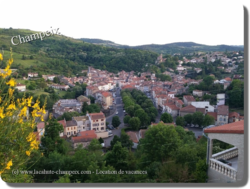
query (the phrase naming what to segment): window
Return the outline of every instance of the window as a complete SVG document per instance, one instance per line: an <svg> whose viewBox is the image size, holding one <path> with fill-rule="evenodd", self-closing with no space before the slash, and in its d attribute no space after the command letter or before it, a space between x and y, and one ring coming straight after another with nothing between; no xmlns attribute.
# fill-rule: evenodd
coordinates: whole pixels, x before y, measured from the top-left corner
<svg viewBox="0 0 250 189"><path fill-rule="evenodd" d="M73 134L73 131L71 131L71 134Z"/></svg>
<svg viewBox="0 0 250 189"><path fill-rule="evenodd" d="M82 128L85 129L85 127Z"/></svg>
<svg viewBox="0 0 250 189"><path fill-rule="evenodd" d="M95 120L92 121L95 122Z"/></svg>
<svg viewBox="0 0 250 189"><path fill-rule="evenodd" d="M73 128L76 129L76 127Z"/></svg>
<svg viewBox="0 0 250 189"><path fill-rule="evenodd" d="M95 130L97 129L93 128L94 131L97 131Z"/></svg>
<svg viewBox="0 0 250 189"><path fill-rule="evenodd" d="M68 129L69 131L69 128Z"/></svg>
<svg viewBox="0 0 250 189"><path fill-rule="evenodd" d="M224 123L226 120L226 118L224 118Z"/></svg>
<svg viewBox="0 0 250 189"><path fill-rule="evenodd" d="M223 120L221 116L220 119L221 122Z"/></svg>
<svg viewBox="0 0 250 189"><path fill-rule="evenodd" d="M101 125L104 125L104 123L101 123Z"/></svg>
<svg viewBox="0 0 250 189"><path fill-rule="evenodd" d="M104 127L101 127L101 130L104 130Z"/></svg>
<svg viewBox="0 0 250 189"><path fill-rule="evenodd" d="M98 122L98 120L95 121Z"/></svg>
<svg viewBox="0 0 250 189"><path fill-rule="evenodd" d="M101 121L104 121L104 119L101 119Z"/></svg>
<svg viewBox="0 0 250 189"><path fill-rule="evenodd" d="M76 131L74 131L74 134L76 134Z"/></svg>

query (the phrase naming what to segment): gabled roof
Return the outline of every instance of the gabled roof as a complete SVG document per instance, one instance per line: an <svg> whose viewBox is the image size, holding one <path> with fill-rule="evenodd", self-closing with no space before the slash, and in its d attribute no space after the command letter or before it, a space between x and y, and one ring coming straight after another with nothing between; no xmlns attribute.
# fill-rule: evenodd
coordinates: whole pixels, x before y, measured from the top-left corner
<svg viewBox="0 0 250 189"><path fill-rule="evenodd" d="M229 118L235 117L238 118L241 116L236 112L233 112L229 113Z"/></svg>
<svg viewBox="0 0 250 189"><path fill-rule="evenodd" d="M99 112L101 113L90 113L89 115L92 120L99 119L104 119L105 118L105 114L104 116L103 112Z"/></svg>
<svg viewBox="0 0 250 189"><path fill-rule="evenodd" d="M77 126L77 122L74 120L69 120L71 121L66 121L66 125L67 127L72 126Z"/></svg>
<svg viewBox="0 0 250 189"><path fill-rule="evenodd" d="M207 112L207 115L209 115L215 118L214 119L216 122L217 120L217 112Z"/></svg>
<svg viewBox="0 0 250 189"><path fill-rule="evenodd" d="M193 106L193 105L189 105L180 109L180 112L186 112L195 113L196 111L196 107Z"/></svg>
<svg viewBox="0 0 250 189"><path fill-rule="evenodd" d="M226 116L227 115L228 117L229 113L229 107L225 105L219 105L217 109L217 114L220 115L225 115Z"/></svg>
<svg viewBox="0 0 250 189"><path fill-rule="evenodd" d="M236 122L235 122L219 126L213 127L206 129L204 129L204 132L207 133L229 133L240 134L244 134L244 120Z"/></svg>
<svg viewBox="0 0 250 189"><path fill-rule="evenodd" d="M184 98L188 101L191 102L192 101L196 101L194 97L191 95L184 95L183 98Z"/></svg>
<svg viewBox="0 0 250 189"><path fill-rule="evenodd" d="M104 91L105 92L100 93L103 94L101 95L105 97L112 96L109 92Z"/></svg>
<svg viewBox="0 0 250 189"><path fill-rule="evenodd" d="M73 143L83 142L87 142L92 140L93 139L97 138L97 136L94 130L91 130L87 131L81 131L79 135L80 136L72 137L71 139Z"/></svg>
<svg viewBox="0 0 250 189"><path fill-rule="evenodd" d="M37 130L44 129L45 125L45 123L43 122L39 122L37 125Z"/></svg>
<svg viewBox="0 0 250 189"><path fill-rule="evenodd" d="M232 79L228 77L226 77L225 80L228 81L232 81Z"/></svg>
<svg viewBox="0 0 250 189"><path fill-rule="evenodd" d="M131 140L135 143L136 143L140 142L138 140L138 138L135 132L130 131L126 133L128 134L127 135L130 137L130 141Z"/></svg>

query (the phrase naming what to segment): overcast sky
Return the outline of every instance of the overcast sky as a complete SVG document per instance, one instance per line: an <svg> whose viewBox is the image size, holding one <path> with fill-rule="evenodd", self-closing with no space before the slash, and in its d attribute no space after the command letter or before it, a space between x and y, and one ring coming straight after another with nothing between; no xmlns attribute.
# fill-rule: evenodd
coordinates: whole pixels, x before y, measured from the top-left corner
<svg viewBox="0 0 250 189"><path fill-rule="evenodd" d="M60 32L65 35L75 38L96 38L110 40L119 44L131 45L156 44L163 44L175 42L194 42L202 44L213 45L223 44L232 45L243 45L243 5L242 1L235 2L221 0L217 1L211 0L207 1L195 0L134 0L96 0L82 1L78 2L73 0L63 2L61 1L43 0L36 3L33 1L21 0L23 1L5 1L1 4L1 18L0 28L20 28L29 29L37 31L46 31L51 28L60 28Z"/></svg>

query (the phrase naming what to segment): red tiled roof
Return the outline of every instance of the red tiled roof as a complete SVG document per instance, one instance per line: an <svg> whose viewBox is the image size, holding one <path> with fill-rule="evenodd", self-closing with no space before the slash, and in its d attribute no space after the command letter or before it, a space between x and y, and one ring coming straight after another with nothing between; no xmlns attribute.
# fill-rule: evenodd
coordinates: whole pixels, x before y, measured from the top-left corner
<svg viewBox="0 0 250 189"><path fill-rule="evenodd" d="M232 79L228 77L226 77L225 80L228 81L232 81Z"/></svg>
<svg viewBox="0 0 250 189"><path fill-rule="evenodd" d="M94 130L90 130L86 131L81 131L79 135L80 136L72 137L71 139L73 143L81 142L85 142L90 141L93 139L97 138L97 136Z"/></svg>
<svg viewBox="0 0 250 189"><path fill-rule="evenodd" d="M196 108L196 112L202 112L204 115L206 113L206 109L204 108Z"/></svg>
<svg viewBox="0 0 250 189"><path fill-rule="evenodd" d="M36 136L36 140L39 141L40 141L39 132L33 132Z"/></svg>
<svg viewBox="0 0 250 189"><path fill-rule="evenodd" d="M43 122L39 122L37 125L37 129L40 130L40 129L44 129L45 125L45 123Z"/></svg>
<svg viewBox="0 0 250 189"><path fill-rule="evenodd" d="M166 106L167 106L172 110L179 110L179 108L174 104L166 104Z"/></svg>
<svg viewBox="0 0 250 189"><path fill-rule="evenodd" d="M130 137L130 141L131 140L135 143L136 143L140 142L138 140L138 138L135 132L130 131L126 133L128 134L127 135Z"/></svg>
<svg viewBox="0 0 250 189"><path fill-rule="evenodd" d="M207 133L229 133L240 134L244 134L244 120L236 122L235 122L219 126L213 127L206 129L204 129L204 132Z"/></svg>
<svg viewBox="0 0 250 189"><path fill-rule="evenodd" d="M236 112L232 112L230 113L229 114L229 118L234 117L239 118L240 115Z"/></svg>
<svg viewBox="0 0 250 189"><path fill-rule="evenodd" d="M217 120L217 112L207 112L207 115L209 115L215 118L214 119L216 122Z"/></svg>
<svg viewBox="0 0 250 189"><path fill-rule="evenodd" d="M101 112L99 113L91 113L89 114L92 120L105 118L105 115Z"/></svg>
<svg viewBox="0 0 250 189"><path fill-rule="evenodd" d="M218 107L217 114L220 115L227 115L228 117L229 111L229 107L225 105L219 105Z"/></svg>
<svg viewBox="0 0 250 189"><path fill-rule="evenodd" d="M102 92L101 94L105 97L112 96L109 92Z"/></svg>
<svg viewBox="0 0 250 189"><path fill-rule="evenodd" d="M142 129L139 131L141 135L141 138L144 138L145 136L145 132L148 130L146 129Z"/></svg>
<svg viewBox="0 0 250 189"><path fill-rule="evenodd" d="M188 101L191 102L192 101L196 101L194 97L190 95L184 95L183 98L184 98Z"/></svg>
<svg viewBox="0 0 250 189"><path fill-rule="evenodd" d="M186 112L195 113L196 111L196 107L193 106L193 105L189 105L180 109L180 112Z"/></svg>

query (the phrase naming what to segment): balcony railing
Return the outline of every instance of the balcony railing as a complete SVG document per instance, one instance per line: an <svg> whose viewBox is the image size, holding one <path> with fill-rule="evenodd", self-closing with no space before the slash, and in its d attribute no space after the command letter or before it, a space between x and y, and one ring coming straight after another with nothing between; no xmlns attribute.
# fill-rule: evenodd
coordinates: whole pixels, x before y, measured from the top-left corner
<svg viewBox="0 0 250 189"><path fill-rule="evenodd" d="M234 147L229 149L228 149L218 153L212 155L212 158L217 160L218 159L223 159L227 160L238 156L238 148Z"/></svg>
<svg viewBox="0 0 250 189"><path fill-rule="evenodd" d="M237 170L232 167L221 162L215 159L211 158L210 157L209 166L210 168L215 170L221 173L226 176L227 176L235 180L236 180L237 174Z"/></svg>
<svg viewBox="0 0 250 189"><path fill-rule="evenodd" d="M210 168L215 170L235 180L236 180L237 176L237 170L231 166L228 165L219 161L218 160L218 159L222 159L226 160L231 159L238 156L238 148L234 147L229 149L228 149L221 152L217 153L213 155L212 156L209 161L209 166Z"/></svg>

